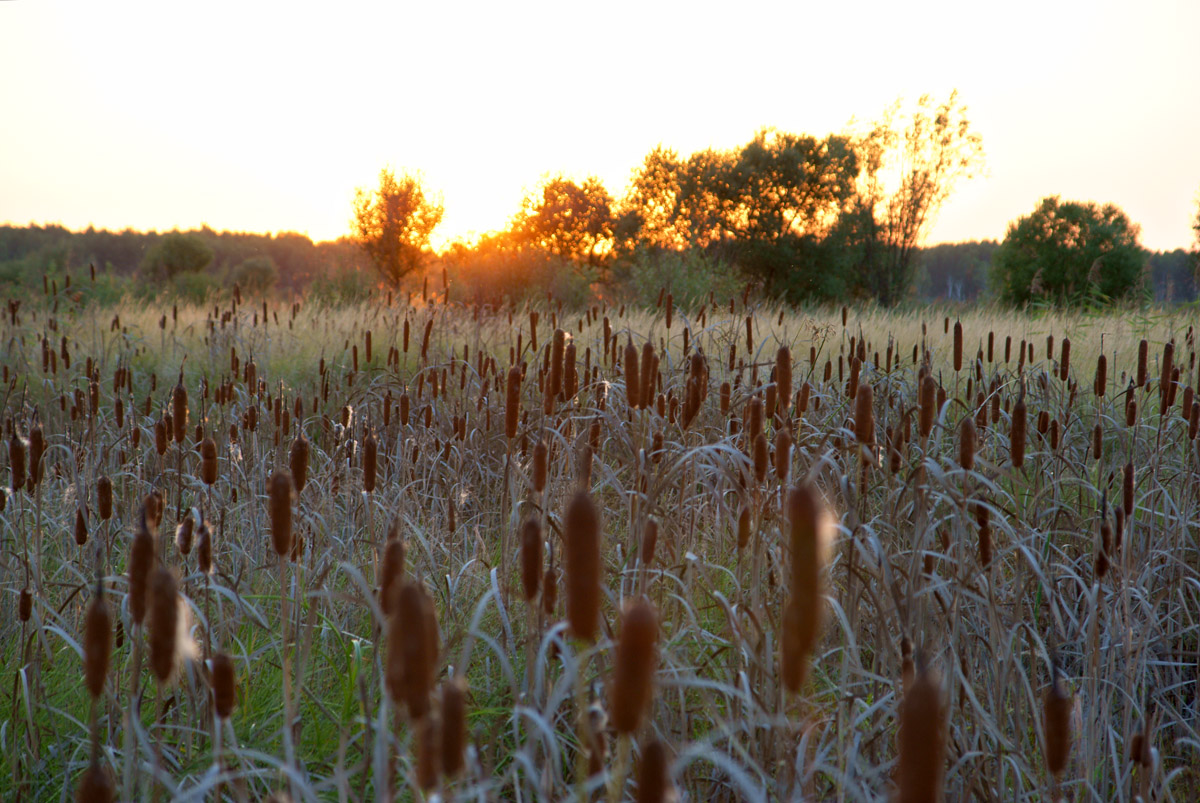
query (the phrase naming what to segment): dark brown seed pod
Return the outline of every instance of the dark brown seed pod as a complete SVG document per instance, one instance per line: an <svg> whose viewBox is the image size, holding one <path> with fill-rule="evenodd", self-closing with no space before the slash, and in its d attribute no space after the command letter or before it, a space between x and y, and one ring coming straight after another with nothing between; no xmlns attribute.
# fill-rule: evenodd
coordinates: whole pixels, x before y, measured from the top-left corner
<svg viewBox="0 0 1200 803"><path fill-rule="evenodd" d="M960 321L956 321L954 325L953 336L953 367L956 372L961 370L963 359L963 329Z"/></svg>
<svg viewBox="0 0 1200 803"><path fill-rule="evenodd" d="M598 510L586 490L580 490L571 498L564 516L566 591L567 618L572 632L579 640L594 642L599 619L601 591L600 523Z"/></svg>
<svg viewBox="0 0 1200 803"><path fill-rule="evenodd" d="M780 428L776 435L774 453L774 467L776 479L781 485L787 482L790 470L792 443L792 438L788 428Z"/></svg>
<svg viewBox="0 0 1200 803"><path fill-rule="evenodd" d="M517 434L520 411L520 389L522 378L522 373L519 366L515 365L509 369L506 384L505 431L506 439L513 440Z"/></svg>
<svg viewBox="0 0 1200 803"><path fill-rule="evenodd" d="M560 328L554 331L552 337L545 394L547 398L554 399L562 392L563 366L566 339L566 332Z"/></svg>
<svg viewBox="0 0 1200 803"><path fill-rule="evenodd" d="M9 450L11 477L11 487L15 492L25 487L27 476L27 447L23 439L21 439L14 429L9 442Z"/></svg>
<svg viewBox="0 0 1200 803"><path fill-rule="evenodd" d="M923 439L930 435L937 413L937 383L931 375L927 374L921 381L920 398L919 433Z"/></svg>
<svg viewBox="0 0 1200 803"><path fill-rule="evenodd" d="M18 613L20 622L28 622L32 614L32 607L33 597L28 587L22 589L19 596Z"/></svg>
<svg viewBox="0 0 1200 803"><path fill-rule="evenodd" d="M1010 456L1013 467L1019 469L1023 466L1027 436L1027 410L1025 400L1024 390L1023 388L1011 412L1010 445Z"/></svg>
<svg viewBox="0 0 1200 803"><path fill-rule="evenodd" d="M654 399L656 391L656 380L658 360L651 342L647 341L643 347L641 358L641 374L638 382L639 394L639 405L642 410L650 407Z"/></svg>
<svg viewBox="0 0 1200 803"><path fill-rule="evenodd" d="M1071 714L1074 702L1073 697L1066 688L1064 681L1055 668L1053 680L1043 699L1043 725L1045 741L1045 753L1047 769L1054 778L1060 779L1065 771L1069 758L1071 742Z"/></svg>
<svg viewBox="0 0 1200 803"><path fill-rule="evenodd" d="M640 405L640 392L639 383L641 378L638 367L638 351L630 339L625 347L624 362L624 373L628 406L630 410L638 409Z"/></svg>
<svg viewBox="0 0 1200 803"><path fill-rule="evenodd" d="M99 698L103 692L111 660L113 635L112 622L108 606L104 598L102 585L98 584L96 592L93 596L85 617L83 643L83 650L85 685L93 699Z"/></svg>
<svg viewBox="0 0 1200 803"><path fill-rule="evenodd" d="M363 449L363 489L368 493L373 493L376 486L378 463L378 445L373 433L369 432L365 439Z"/></svg>
<svg viewBox="0 0 1200 803"><path fill-rule="evenodd" d="M215 441L212 437L207 436L200 442L200 477L203 483L209 486L215 484L218 474L218 466L217 449Z"/></svg>
<svg viewBox="0 0 1200 803"><path fill-rule="evenodd" d="M652 740L643 750L639 765L638 778L637 803L666 803L674 799L665 747L659 740Z"/></svg>
<svg viewBox="0 0 1200 803"><path fill-rule="evenodd" d="M1071 345L1070 338L1064 337L1061 345L1060 368L1060 380L1064 382L1068 380L1069 376Z"/></svg>
<svg viewBox="0 0 1200 803"><path fill-rule="evenodd" d="M763 403L761 398L755 395L747 402L744 413L744 428L747 439L747 445L752 447L754 442L763 431Z"/></svg>
<svg viewBox="0 0 1200 803"><path fill-rule="evenodd" d="M544 439L539 439L533 448L532 477L533 488L535 492L540 493L545 490L547 479L548 448Z"/></svg>
<svg viewBox="0 0 1200 803"><path fill-rule="evenodd" d="M659 532L659 523L654 519L647 519L644 526L642 538L641 551L641 560L644 565L648 566L652 564L654 560Z"/></svg>
<svg viewBox="0 0 1200 803"><path fill-rule="evenodd" d="M1103 450L1103 432L1101 424L1098 422L1093 426L1092 437L1092 444L1093 458L1098 460L1101 458Z"/></svg>
<svg viewBox="0 0 1200 803"><path fill-rule="evenodd" d="M292 506L293 480L289 471L277 471L270 479L268 484L269 510L272 544L278 557L288 556L292 543Z"/></svg>
<svg viewBox="0 0 1200 803"><path fill-rule="evenodd" d="M79 778L75 797L76 803L113 803L116 799L115 782L111 773L95 759Z"/></svg>
<svg viewBox="0 0 1200 803"><path fill-rule="evenodd" d="M819 491L808 481L790 490L787 500L787 508L791 554L790 593L784 612L781 637L781 679L788 690L798 692L806 680L809 659L819 636L823 615L823 594L822 573L832 535L830 519Z"/></svg>
<svg viewBox="0 0 1200 803"><path fill-rule="evenodd" d="M463 771L466 742L466 714L467 686L465 678L457 676L445 681L442 686L441 709L442 753L441 757L442 771L447 778L454 778Z"/></svg>
<svg viewBox="0 0 1200 803"><path fill-rule="evenodd" d="M542 605L544 613L548 616L554 616L555 612L558 594L557 575L553 565L547 568L543 578L541 587L542 595Z"/></svg>
<svg viewBox="0 0 1200 803"><path fill-rule="evenodd" d="M172 391L172 419L174 440L178 444L182 444L186 438L188 414L188 394L183 382L181 373L179 381Z"/></svg>
<svg viewBox="0 0 1200 803"><path fill-rule="evenodd" d="M88 539L88 532L86 519L82 509L77 509L74 525L74 538L77 545L82 546L86 544Z"/></svg>
<svg viewBox="0 0 1200 803"><path fill-rule="evenodd" d="M389 537L384 549L380 572L380 603L384 614L389 616L393 613L398 602L397 595L405 580L406 547L404 541L397 537Z"/></svg>
<svg viewBox="0 0 1200 803"><path fill-rule="evenodd" d="M127 565L128 577L128 605L131 619L134 625L141 625L145 616L148 599L148 590L150 575L155 559L155 543L147 509L151 504L152 494L143 505L132 541Z"/></svg>
<svg viewBox="0 0 1200 803"><path fill-rule="evenodd" d="M196 547L198 567L203 574L211 574L213 570L212 532L209 524L202 516L196 529Z"/></svg>
<svg viewBox="0 0 1200 803"><path fill-rule="evenodd" d="M391 617L389 631L389 666L393 660L399 660L400 668L397 674L401 682L399 688L389 688L397 705L402 701L412 719L421 719L429 710L429 699L437 669L439 646L436 615L433 602L425 588L419 583L409 582L404 584L399 593L396 614ZM392 642L397 642L398 655L391 654ZM393 674L390 665L388 674Z"/></svg>
<svg viewBox="0 0 1200 803"><path fill-rule="evenodd" d="M440 764L442 749L441 741L439 737L439 723L436 714L426 711L415 724L416 758L415 774L418 786L425 791L431 790L436 786L441 768Z"/></svg>
<svg viewBox="0 0 1200 803"><path fill-rule="evenodd" d="M978 500L975 504L975 512L978 531L978 547L980 564L986 570L992 562L993 550L992 533L990 523L990 510L984 502Z"/></svg>
<svg viewBox="0 0 1200 803"><path fill-rule="evenodd" d="M1160 403L1160 412L1165 413L1171 403L1173 395L1172 391L1174 367L1174 342L1168 341L1164 346L1159 387Z"/></svg>
<svg viewBox="0 0 1200 803"><path fill-rule="evenodd" d="M190 552L194 541L195 519L193 514L189 512L177 526L175 533L175 541L177 549L182 555L187 556Z"/></svg>
<svg viewBox="0 0 1200 803"><path fill-rule="evenodd" d="M752 459L754 475L757 482L762 483L765 479L770 462L769 451L769 445L765 434L760 431L754 439L752 451Z"/></svg>
<svg viewBox="0 0 1200 803"><path fill-rule="evenodd" d="M161 419L155 423L154 428L155 444L156 452L160 457L165 455L168 445L168 441L167 420Z"/></svg>
<svg viewBox="0 0 1200 803"><path fill-rule="evenodd" d="M873 389L870 384L863 382L858 387L855 399L855 432L857 443L866 447L873 447L876 442L874 415Z"/></svg>
<svg viewBox="0 0 1200 803"><path fill-rule="evenodd" d="M1097 359L1097 365L1094 386L1094 392L1097 397L1102 397L1106 395L1107 381L1107 362L1106 355L1100 354Z"/></svg>
<svg viewBox="0 0 1200 803"><path fill-rule="evenodd" d="M899 741L899 757L896 767L897 803L925 803L943 800L943 784L945 737L943 722L944 717L939 679L931 670L922 667L905 693L901 703Z"/></svg>
<svg viewBox="0 0 1200 803"><path fill-rule="evenodd" d="M307 477L310 455L310 443L302 432L293 441L289 450L289 467L296 494L302 493L307 481Z"/></svg>
<svg viewBox="0 0 1200 803"><path fill-rule="evenodd" d="M43 475L43 457L45 450L45 441L43 431L40 425L35 424L30 432L29 443L28 485L31 492L41 482Z"/></svg>
<svg viewBox="0 0 1200 803"><path fill-rule="evenodd" d="M751 508L747 505L743 504L739 511L736 525L737 547L740 550L745 549L749 544L751 536Z"/></svg>
<svg viewBox="0 0 1200 803"><path fill-rule="evenodd" d="M152 572L148 589L150 608L147 623L150 665L159 683L166 684L172 679L177 667L177 645L180 604L175 575L166 567L159 567Z"/></svg>
<svg viewBox="0 0 1200 803"><path fill-rule="evenodd" d="M228 720L232 714L235 704L236 692L235 670L233 660L228 654L218 653L213 656L211 663L211 674L214 708L216 716L224 720Z"/></svg>
<svg viewBox="0 0 1200 803"><path fill-rule="evenodd" d="M100 476L97 481L96 488L98 513L101 519L106 521L112 518L113 509L112 505L113 501L113 490L111 480L106 476Z"/></svg>
<svg viewBox="0 0 1200 803"><path fill-rule="evenodd" d="M793 377L792 372L792 361L790 351L787 346L782 346L777 350L775 368L775 384L778 390L777 395L779 411L781 414L786 413L791 402Z"/></svg>
<svg viewBox="0 0 1200 803"><path fill-rule="evenodd" d="M539 585L543 570L543 541L540 523L536 517L530 517L523 522L521 529L521 549L522 581L525 600L531 603L537 596L539 589Z"/></svg>
<svg viewBox="0 0 1200 803"><path fill-rule="evenodd" d="M610 691L612 724L618 733L627 734L635 732L639 727L652 695L654 675L657 669L658 615L652 603L643 597L628 605L624 611L616 651L612 683Z"/></svg>
<svg viewBox="0 0 1200 803"><path fill-rule="evenodd" d="M975 458L977 442L977 432L973 418L966 416L960 424L959 445L959 464L965 471L973 471L975 466Z"/></svg>

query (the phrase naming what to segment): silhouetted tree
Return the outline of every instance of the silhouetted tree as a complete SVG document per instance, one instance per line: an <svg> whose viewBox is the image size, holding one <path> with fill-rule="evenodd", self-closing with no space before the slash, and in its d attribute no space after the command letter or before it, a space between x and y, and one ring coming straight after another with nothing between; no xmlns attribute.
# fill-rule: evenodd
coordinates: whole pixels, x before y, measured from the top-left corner
<svg viewBox="0 0 1200 803"><path fill-rule="evenodd" d="M429 252L430 235L443 219L444 207L440 201L427 197L418 176L404 174L398 179L391 170L384 168L380 173L378 187L373 190L357 189L353 203L352 238L367 254L383 278L391 284L398 284L406 276L419 268Z"/></svg>
<svg viewBox="0 0 1200 803"><path fill-rule="evenodd" d="M524 199L521 210L512 223L511 234L515 244L595 266L612 247L616 222L612 197L597 177L590 177L581 184L557 175L543 182L538 189Z"/></svg>
<svg viewBox="0 0 1200 803"><path fill-rule="evenodd" d="M1043 199L1032 213L1009 224L1005 238L993 256L993 280L1002 301L1018 304L1043 298L1059 304L1090 300L1117 299L1137 287L1146 262L1144 253L1138 243L1139 229L1116 205L1060 201L1056 196Z"/></svg>
<svg viewBox="0 0 1200 803"><path fill-rule="evenodd" d="M203 270L213 261L214 253L212 248L197 235L172 232L165 236L146 253L141 265L142 275L155 280L172 279L182 274L197 273Z"/></svg>

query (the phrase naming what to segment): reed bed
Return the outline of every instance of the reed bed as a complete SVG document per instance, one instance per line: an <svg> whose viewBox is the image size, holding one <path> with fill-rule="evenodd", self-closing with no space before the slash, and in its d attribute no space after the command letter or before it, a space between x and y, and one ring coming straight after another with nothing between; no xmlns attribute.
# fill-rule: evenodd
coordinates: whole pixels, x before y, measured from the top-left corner
<svg viewBox="0 0 1200 803"><path fill-rule="evenodd" d="M937 800L1193 800L1200 796L1200 380L1192 321L1184 312L1020 313L991 310L782 309L746 296L681 309L666 291L655 310L546 303L492 309L398 298L346 309L250 300L179 309L74 307L66 294L9 306L0 361L7 454L0 508L0 797L6 800Z"/></svg>

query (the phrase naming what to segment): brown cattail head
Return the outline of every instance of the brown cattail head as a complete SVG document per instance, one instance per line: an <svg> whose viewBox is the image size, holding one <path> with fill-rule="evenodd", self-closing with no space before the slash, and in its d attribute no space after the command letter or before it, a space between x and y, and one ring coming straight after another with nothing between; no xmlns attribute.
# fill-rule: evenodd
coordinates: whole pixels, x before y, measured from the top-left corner
<svg viewBox="0 0 1200 803"><path fill-rule="evenodd" d="M9 442L9 451L11 475L11 486L14 491L20 490L26 485L27 461L27 447L24 441L14 429Z"/></svg>
<svg viewBox="0 0 1200 803"><path fill-rule="evenodd" d="M175 535L175 541L177 549L182 555L186 556L190 553L194 539L196 519L196 515L193 511L189 511L184 517L182 521L176 526Z"/></svg>
<svg viewBox="0 0 1200 803"><path fill-rule="evenodd" d="M88 537L87 523L82 509L77 508L74 526L74 538L77 545L82 546L87 543Z"/></svg>
<svg viewBox="0 0 1200 803"><path fill-rule="evenodd" d="M1102 397L1105 395L1107 386L1107 361L1106 357L1103 353L1098 356L1094 388L1095 396Z"/></svg>
<svg viewBox="0 0 1200 803"><path fill-rule="evenodd" d="M188 396L181 372L179 380L172 393L172 410L173 438L177 444L182 444L186 438L188 413Z"/></svg>
<svg viewBox="0 0 1200 803"><path fill-rule="evenodd" d="M398 537L389 537L384 549L379 578L380 590L380 603L384 614L389 616L393 613L398 602L397 596L404 583L406 554L406 547L404 541Z"/></svg>
<svg viewBox="0 0 1200 803"><path fill-rule="evenodd" d="M1043 699L1043 723L1047 769L1054 778L1060 779L1065 771L1069 757L1071 741L1071 715L1074 703L1073 696L1067 689L1057 667L1055 667L1051 684Z"/></svg>
<svg viewBox="0 0 1200 803"><path fill-rule="evenodd" d="M203 574L211 574L213 570L213 545L212 541L213 535L210 525L201 514L196 528L196 546L198 567Z"/></svg>
<svg viewBox="0 0 1200 803"><path fill-rule="evenodd" d="M545 395L549 399L555 399L562 390L563 366L566 338L566 332L560 328L554 331L552 338Z"/></svg>
<svg viewBox="0 0 1200 803"><path fill-rule="evenodd" d="M18 613L20 622L28 622L32 614L32 605L33 599L31 591L27 587L22 589L19 596Z"/></svg>
<svg viewBox="0 0 1200 803"><path fill-rule="evenodd" d="M160 684L166 684L172 679L177 667L180 609L180 603L176 579L171 570L160 566L152 572L148 589L150 608L147 623L150 665Z"/></svg>
<svg viewBox="0 0 1200 803"><path fill-rule="evenodd" d="M624 362L624 372L628 406L630 410L638 409L641 399L639 386L640 378L638 366L638 351L630 339L625 347Z"/></svg>
<svg viewBox="0 0 1200 803"><path fill-rule="evenodd" d="M85 684L93 699L100 697L103 691L111 659L113 635L112 622L108 606L104 598L103 585L98 583L85 617L83 641L83 651Z"/></svg>
<svg viewBox="0 0 1200 803"><path fill-rule="evenodd" d="M736 525L737 547L740 550L745 549L749 544L751 536L751 509L749 505L743 504L739 511Z"/></svg>
<svg viewBox="0 0 1200 803"><path fill-rule="evenodd" d="M639 407L645 409L650 407L655 397L658 360L652 343L648 341L643 346L641 361L641 375L638 383L639 393Z"/></svg>
<svg viewBox="0 0 1200 803"><path fill-rule="evenodd" d="M115 782L111 773L96 760L94 760L79 778L75 797L76 803L111 803L116 800Z"/></svg>
<svg viewBox="0 0 1200 803"><path fill-rule="evenodd" d="M919 432L922 438L928 437L932 430L933 424L937 415L937 383L929 373L921 380L920 399Z"/></svg>
<svg viewBox="0 0 1200 803"><path fill-rule="evenodd" d="M301 494L306 483L310 454L310 443L303 433L300 433L293 441L289 450L289 467L296 494Z"/></svg>
<svg viewBox="0 0 1200 803"><path fill-rule="evenodd" d="M131 619L134 625L142 624L146 612L149 581L155 558L154 524L150 521L148 509L154 496L150 495L143 504L134 533L127 565L128 575L128 603Z"/></svg>
<svg viewBox="0 0 1200 803"><path fill-rule="evenodd" d="M111 480L106 476L100 476L97 481L96 488L98 513L101 519L105 521L111 519L112 515L113 490Z"/></svg>
<svg viewBox="0 0 1200 803"><path fill-rule="evenodd" d="M521 558L523 590L526 601L531 603L536 598L543 569L543 541L540 523L536 517L530 517L523 522L521 529Z"/></svg>
<svg viewBox="0 0 1200 803"><path fill-rule="evenodd" d="M866 382L861 382L858 387L855 399L855 433L858 444L865 447L873 447L876 442L874 415L873 392L872 386Z"/></svg>
<svg viewBox="0 0 1200 803"><path fill-rule="evenodd" d="M442 686L441 705L442 753L441 758L442 770L447 778L453 778L463 770L466 744L466 716L467 686L465 678L457 676L445 681Z"/></svg>
<svg viewBox="0 0 1200 803"><path fill-rule="evenodd" d="M211 659L211 678L212 682L214 707L217 717L227 720L231 715L235 705L235 671L232 659L228 654L218 653Z"/></svg>
<svg viewBox="0 0 1200 803"><path fill-rule="evenodd" d="M644 713L651 699L654 675L657 667L658 615L652 603L643 597L629 604L624 612L616 652L612 684L610 692L612 724L618 733L627 734L635 732L639 728Z"/></svg>
<svg viewBox="0 0 1200 803"><path fill-rule="evenodd" d="M638 777L637 803L667 803L674 799L670 777L666 750L661 741L653 740L643 748L639 766Z"/></svg>
<svg viewBox="0 0 1200 803"><path fill-rule="evenodd" d="M368 433L364 441L363 474L363 488L366 493L374 493L376 485L378 465L378 444L372 431Z"/></svg>
<svg viewBox="0 0 1200 803"><path fill-rule="evenodd" d="M520 366L514 365L509 370L506 383L505 431L506 439L513 440L517 434L520 411L520 390L522 378Z"/></svg>
<svg viewBox="0 0 1200 803"><path fill-rule="evenodd" d="M1061 347L1060 364L1060 380L1066 382L1069 377L1071 342L1069 338L1064 337Z"/></svg>
<svg viewBox="0 0 1200 803"><path fill-rule="evenodd" d="M281 558L288 555L292 544L292 506L293 480L289 471L276 471L268 482L268 497L272 544L276 552Z"/></svg>
<svg viewBox="0 0 1200 803"><path fill-rule="evenodd" d="M426 710L415 724L416 758L415 776L419 787L426 792L436 786L440 769L442 747L438 732L440 724L436 715Z"/></svg>
<svg viewBox="0 0 1200 803"><path fill-rule="evenodd" d="M792 442L790 431L786 427L778 430L775 441L774 458L774 468L777 481L783 485L787 482L790 470Z"/></svg>
<svg viewBox="0 0 1200 803"><path fill-rule="evenodd" d="M43 456L46 448L44 435L41 425L35 424L30 431L28 448L29 448L28 483L31 493L41 481L43 474Z"/></svg>
<svg viewBox="0 0 1200 803"><path fill-rule="evenodd" d="M155 446L156 452L160 457L164 455L167 449L169 438L167 427L167 423L164 419L159 419L154 426Z"/></svg>
<svg viewBox="0 0 1200 803"><path fill-rule="evenodd" d="M953 367L956 372L961 370L963 359L963 331L961 322L956 320L953 333Z"/></svg>
<svg viewBox="0 0 1200 803"><path fill-rule="evenodd" d="M386 672L389 691L394 702L406 705L410 718L419 719L429 711L429 696L432 690L438 662L439 644L436 614L432 599L422 584L409 582L403 585L398 595L396 614L391 617L388 636L388 664Z"/></svg>
<svg viewBox="0 0 1200 803"><path fill-rule="evenodd" d="M782 346L777 350L775 369L775 383L778 390L777 395L779 411L785 414L791 401L793 374L792 370L792 361L790 351L787 346Z"/></svg>
<svg viewBox="0 0 1200 803"><path fill-rule="evenodd" d="M217 448L214 439L210 436L206 436L200 443L200 476L203 483L210 486L216 483L218 473Z"/></svg>
<svg viewBox="0 0 1200 803"><path fill-rule="evenodd" d="M752 461L755 478L757 482L762 483L765 479L770 462L768 441L764 432L759 431L754 439L752 449Z"/></svg>
<svg viewBox="0 0 1200 803"><path fill-rule="evenodd" d="M973 417L968 416L963 418L960 425L959 448L959 464L966 471L974 471L977 440L977 432Z"/></svg>
<svg viewBox="0 0 1200 803"><path fill-rule="evenodd" d="M1014 468L1019 469L1023 466L1024 460L1027 435L1027 410L1024 389L1023 387L1019 396L1011 411L1010 448L1011 461Z"/></svg>
<svg viewBox="0 0 1200 803"><path fill-rule="evenodd" d="M547 445L544 439L540 438L534 447L533 453L532 474L532 479L534 491L540 493L545 490L547 479L548 449Z"/></svg>
<svg viewBox="0 0 1200 803"><path fill-rule="evenodd" d="M579 640L594 642L600 614L601 582L600 526L599 513L591 497L586 490L579 490L569 502L564 518L566 590L567 616L571 631Z"/></svg>
<svg viewBox="0 0 1200 803"><path fill-rule="evenodd" d="M937 674L922 666L901 701L899 740L899 757L896 768L897 803L924 803L943 800L942 778L944 770L945 737L943 723L944 718L940 684Z"/></svg>
<svg viewBox="0 0 1200 803"><path fill-rule="evenodd" d="M790 491L787 501L791 555L790 595L784 611L781 639L781 673L784 687L798 693L807 675L808 661L820 633L823 608L822 573L832 537L832 520L816 487L806 481Z"/></svg>

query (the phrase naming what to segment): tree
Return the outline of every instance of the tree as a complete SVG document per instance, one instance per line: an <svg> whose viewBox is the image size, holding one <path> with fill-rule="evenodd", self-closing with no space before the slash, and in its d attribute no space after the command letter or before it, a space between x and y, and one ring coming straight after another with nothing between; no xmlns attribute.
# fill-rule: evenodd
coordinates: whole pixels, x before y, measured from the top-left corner
<svg viewBox="0 0 1200 803"><path fill-rule="evenodd" d="M935 106L930 96L922 96L911 113L901 115L899 102L890 107L870 132L857 143L862 167L856 206L870 213L866 233L872 241L864 248L865 260L859 264L856 279L859 291L888 306L902 300L913 287L918 249L940 210L960 180L973 178L980 172L984 159L981 136L971 129L966 106L960 102L956 91L945 102Z"/></svg>
<svg viewBox="0 0 1200 803"><path fill-rule="evenodd" d="M378 189L369 191L361 188L356 190L351 224L352 238L367 254L385 281L397 286L404 277L418 269L430 251L430 236L443 218L444 208L440 200L427 197L418 176L404 174L398 180L391 170L385 168L380 172Z"/></svg>
<svg viewBox="0 0 1200 803"><path fill-rule="evenodd" d="M613 199L597 177L589 177L581 185L560 175L547 179L538 190L526 197L511 227L512 238L519 247L530 247L561 257L596 266L607 251L612 249L616 220Z"/></svg>
<svg viewBox="0 0 1200 803"><path fill-rule="evenodd" d="M214 255L213 249L202 239L196 235L172 232L166 235L146 253L141 265L141 270L144 276L156 280L173 279L179 275L203 271L213 261Z"/></svg>
<svg viewBox="0 0 1200 803"><path fill-rule="evenodd" d="M1139 283L1146 260L1138 241L1140 230L1116 205L1062 201L1056 196L1043 199L1032 213L1009 224L1005 238L993 256L993 280L1002 301L1018 304L1043 298L1058 304L1077 302L1088 297L1115 299L1125 295Z"/></svg>
<svg viewBox="0 0 1200 803"><path fill-rule="evenodd" d="M244 291L254 294L261 294L269 292L277 282L279 277L279 270L274 260L269 256L254 256L243 261L232 272L233 279Z"/></svg>

